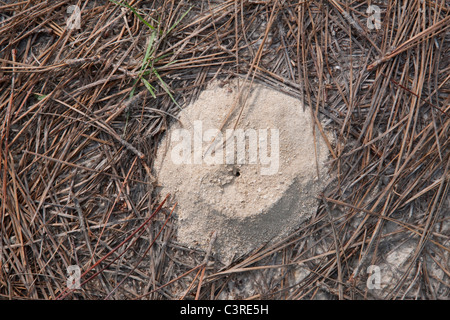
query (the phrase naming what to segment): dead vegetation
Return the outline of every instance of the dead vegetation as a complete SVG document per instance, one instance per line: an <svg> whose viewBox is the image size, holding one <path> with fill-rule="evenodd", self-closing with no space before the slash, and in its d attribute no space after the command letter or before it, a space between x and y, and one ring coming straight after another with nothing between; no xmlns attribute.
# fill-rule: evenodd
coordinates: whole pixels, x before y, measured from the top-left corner
<svg viewBox="0 0 450 320"><path fill-rule="evenodd" d="M447 1L385 1L381 2L295 1L280 0L128 1L133 11L122 1L25 1L0 1L0 115L1 119L0 168L0 298L5 299L208 299L238 298L259 299L313 299L323 297L334 299L446 299L450 297L449 267L450 227L449 196L450 56L450 7ZM324 131L318 119L324 119L335 135L335 143L329 143L332 173L337 177L320 196L322 202L313 219L294 234L272 246L263 248L226 266L219 265L209 253L183 247L176 242L172 206L160 206L165 195L156 196L151 171L157 142L177 113L214 77L226 82L231 76L261 82L299 98L307 107L318 124L313 130ZM388 290L375 291L367 289L367 266L382 264L388 255L406 241L414 242L414 250ZM71 265L81 266L81 290L67 290L67 268ZM67 28L68 6L76 3L81 10L80 30ZM381 9L380 28L368 28L368 5L376 5Z"/></svg>

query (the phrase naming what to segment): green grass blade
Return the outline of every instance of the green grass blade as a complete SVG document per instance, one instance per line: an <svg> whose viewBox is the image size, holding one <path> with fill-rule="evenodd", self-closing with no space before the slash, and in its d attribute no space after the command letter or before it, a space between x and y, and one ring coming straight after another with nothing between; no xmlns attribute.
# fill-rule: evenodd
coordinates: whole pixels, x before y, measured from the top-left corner
<svg viewBox="0 0 450 320"><path fill-rule="evenodd" d="M154 40L156 36L156 32L152 32L151 36L150 37L149 43L147 47L145 55L140 69L140 73L142 73L142 71L146 69L151 61L150 59L152 54L153 54L154 50L153 46ZM142 76L142 75L143 74L139 75Z"/></svg>
<svg viewBox="0 0 450 320"><path fill-rule="evenodd" d="M122 3L118 3L117 1L113 0L108 0L120 6L130 9L137 17L137 18L151 29L154 30L156 30L156 28L154 27L143 18L142 17L142 16L138 14L136 10L126 2Z"/></svg>
<svg viewBox="0 0 450 320"><path fill-rule="evenodd" d="M181 108L174 98L170 91L168 86L163 80L160 76L158 72L155 70L153 70L153 72L159 81L161 85L161 86L164 90L170 97L172 101L176 104L177 107L181 109Z"/></svg>
<svg viewBox="0 0 450 320"><path fill-rule="evenodd" d="M172 26L171 26L167 32L168 35L181 21L189 12L192 8L192 6L175 22Z"/></svg>
<svg viewBox="0 0 450 320"><path fill-rule="evenodd" d="M154 99L155 97L156 99L156 96L154 92L154 88L155 89L145 78L141 78L141 80L144 84Z"/></svg>
<svg viewBox="0 0 450 320"><path fill-rule="evenodd" d="M38 101L40 101L47 97L47 96L48 95L44 94L35 93L35 95Z"/></svg>
<svg viewBox="0 0 450 320"><path fill-rule="evenodd" d="M148 82L144 79L142 77L149 73L144 71L148 66L148 65L151 61L151 54L152 56L154 50L153 46L154 40L156 36L156 32L152 32L146 51L142 64L140 69L138 78L134 81L132 89L130 93L130 97L131 99L134 95L136 85L139 80L143 80L144 84L152 95L154 97L156 97L152 89L147 86Z"/></svg>

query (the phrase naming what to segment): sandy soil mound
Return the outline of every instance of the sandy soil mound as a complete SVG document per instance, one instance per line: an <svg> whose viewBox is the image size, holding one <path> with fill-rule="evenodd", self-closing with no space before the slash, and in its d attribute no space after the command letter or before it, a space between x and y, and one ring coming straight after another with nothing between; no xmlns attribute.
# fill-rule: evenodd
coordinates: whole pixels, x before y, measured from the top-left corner
<svg viewBox="0 0 450 320"><path fill-rule="evenodd" d="M213 249L219 259L225 262L237 255L244 254L272 240L278 239L299 226L313 214L317 206L316 196L324 185L326 177L325 162L328 156L328 150L318 130L314 140L311 117L308 110L304 111L299 101L285 94L261 85L253 84L243 109L241 109L247 91L243 90L239 101L236 83L225 85L215 82L200 95L199 99L180 113L180 121L172 126L161 143L155 166L159 181L162 186L161 195L171 193L173 200L178 202L176 211L179 217L178 240L188 245L208 248L212 233L216 231L216 239ZM241 112L235 131L233 128ZM221 127L229 114L228 122Z"/></svg>

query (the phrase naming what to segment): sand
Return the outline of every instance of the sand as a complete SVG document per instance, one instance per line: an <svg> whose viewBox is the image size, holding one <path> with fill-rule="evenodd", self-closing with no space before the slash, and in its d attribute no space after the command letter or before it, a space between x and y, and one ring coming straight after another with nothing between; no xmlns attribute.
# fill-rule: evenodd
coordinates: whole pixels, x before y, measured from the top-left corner
<svg viewBox="0 0 450 320"><path fill-rule="evenodd" d="M280 92L261 85L253 84L243 109L241 104L234 104L239 93L235 81L228 84L213 82L200 95L198 99L179 114L179 121L171 126L159 145L155 168L155 173L161 186L158 190L162 197L171 193L169 205L178 202L175 212L178 219L178 241L183 244L207 250L213 233L216 237L211 251L217 259L226 263L263 245L280 239L301 226L317 209L317 196L326 184L327 169L324 163L328 160L329 150L316 127L316 140L313 135L311 115L307 108L305 112L299 100ZM228 122L221 128L231 109L233 111ZM242 109L242 113L234 131L234 125ZM246 95L245 90L240 96L242 101ZM233 134L241 138L233 138Z"/></svg>

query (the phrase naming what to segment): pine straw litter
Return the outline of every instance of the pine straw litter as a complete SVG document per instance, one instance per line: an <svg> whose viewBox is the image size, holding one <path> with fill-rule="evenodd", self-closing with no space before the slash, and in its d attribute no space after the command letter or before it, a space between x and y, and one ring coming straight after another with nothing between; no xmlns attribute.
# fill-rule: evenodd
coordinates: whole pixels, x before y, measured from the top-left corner
<svg viewBox="0 0 450 320"><path fill-rule="evenodd" d="M170 1L0 1L0 250L0 299L421 299L450 299L450 202L449 197L450 127L450 7L447 1L379 1L381 28L368 29L370 1L262 1L240 0ZM156 194L157 179L151 174L157 143L181 109L194 100L213 78L225 82L234 77L244 82L262 83L300 99L315 120L314 130L324 133L320 119L334 134L334 142L329 142L331 173L337 178L318 196L322 202L310 222L278 243L264 247L222 266L210 252L185 247L176 242L174 208L165 204L165 195ZM388 290L369 290L367 267L385 262L389 254L408 240L414 243L412 254ZM67 288L68 267L75 265L81 268L80 290ZM76 3L81 11L80 28L68 28L68 7Z"/></svg>

